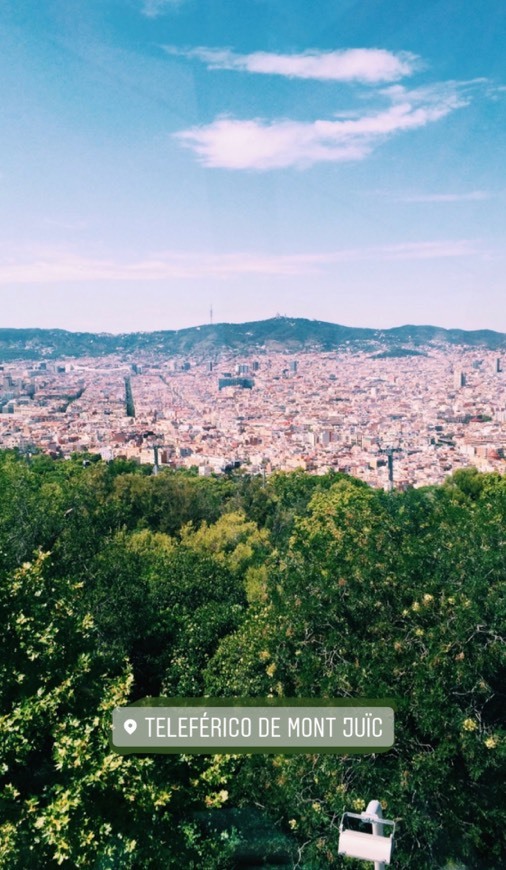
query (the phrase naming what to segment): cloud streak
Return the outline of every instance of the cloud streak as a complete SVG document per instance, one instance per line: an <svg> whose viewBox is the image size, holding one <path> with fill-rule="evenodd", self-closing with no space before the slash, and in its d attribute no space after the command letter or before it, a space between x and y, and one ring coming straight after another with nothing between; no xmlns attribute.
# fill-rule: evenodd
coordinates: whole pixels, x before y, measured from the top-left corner
<svg viewBox="0 0 506 870"><path fill-rule="evenodd" d="M421 194L408 195L396 198L399 201L409 203L444 203L477 202L490 200L492 196L491 192L477 190L464 193L443 193Z"/></svg>
<svg viewBox="0 0 506 870"><path fill-rule="evenodd" d="M284 76L290 78L340 82L359 82L367 84L374 84L397 81L420 68L420 59L415 55L408 52L393 53L382 49L352 49L333 51L308 50L302 53L283 54L260 51L248 54L239 54L227 49L215 49L202 47L184 51L166 45L166 51L171 54L201 61L211 70L233 70L258 74Z"/></svg>
<svg viewBox="0 0 506 870"><path fill-rule="evenodd" d="M143 0L142 8L141 11L144 16L150 18L158 18L171 8L173 9L182 5L186 0Z"/></svg>
<svg viewBox="0 0 506 870"><path fill-rule="evenodd" d="M224 116L219 117L210 124L191 128L175 134L177 140L195 153L200 162L208 167L236 170L266 170L290 168L306 168L316 163L360 161L366 158L378 144L399 132L421 128L442 118L469 102L452 83L410 91L401 86L394 86L383 91L382 96L392 104L385 110L350 118L304 122L289 120L268 121L264 119L240 120Z"/></svg>
<svg viewBox="0 0 506 870"><path fill-rule="evenodd" d="M283 255L257 252L230 252L222 254L204 252L174 251L162 252L128 263L84 256L73 252L52 249L27 252L23 258L0 260L0 285L7 286L22 284L52 284L96 281L113 282L143 282L196 279L225 279L255 275L283 277L324 273L337 264L345 262L423 260L483 256L484 252L477 240L457 239L441 241L414 242L322 252Z"/></svg>

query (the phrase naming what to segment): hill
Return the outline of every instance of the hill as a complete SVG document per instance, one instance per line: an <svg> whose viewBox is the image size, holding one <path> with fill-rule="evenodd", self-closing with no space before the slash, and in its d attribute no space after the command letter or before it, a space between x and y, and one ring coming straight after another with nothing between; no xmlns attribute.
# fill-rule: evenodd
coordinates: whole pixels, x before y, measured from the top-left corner
<svg viewBox="0 0 506 870"><path fill-rule="evenodd" d="M427 325L406 325L384 330L351 327L315 320L285 317L276 317L271 319L240 324L232 323L208 324L179 330L115 334L103 333L71 332L59 329L0 329L0 360L97 356L151 352L172 355L207 355L224 350L235 350L239 352L257 351L263 349L298 351L311 349L329 351L345 348L406 355L420 347L450 345L472 346L495 350L506 349L506 334L488 330L467 331L458 329L448 329Z"/></svg>

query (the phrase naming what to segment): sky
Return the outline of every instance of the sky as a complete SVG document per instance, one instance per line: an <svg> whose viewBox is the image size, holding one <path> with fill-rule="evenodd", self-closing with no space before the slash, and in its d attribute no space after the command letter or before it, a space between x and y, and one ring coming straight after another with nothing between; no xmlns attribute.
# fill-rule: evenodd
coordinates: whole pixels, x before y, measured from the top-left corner
<svg viewBox="0 0 506 870"><path fill-rule="evenodd" d="M365 327L385 328L408 323L506 331L506 59L506 5L493 0L239 0L0 0L0 325L119 333L181 328L210 322L242 322L284 315Z"/></svg>

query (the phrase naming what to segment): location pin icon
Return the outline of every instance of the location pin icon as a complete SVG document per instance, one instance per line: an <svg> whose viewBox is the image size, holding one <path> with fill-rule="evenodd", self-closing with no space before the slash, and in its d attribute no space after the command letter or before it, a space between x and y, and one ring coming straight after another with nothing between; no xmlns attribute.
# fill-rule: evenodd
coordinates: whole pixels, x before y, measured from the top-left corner
<svg viewBox="0 0 506 870"><path fill-rule="evenodd" d="M137 723L134 719L129 719L125 721L123 726L128 735L132 735L135 731L137 727Z"/></svg>

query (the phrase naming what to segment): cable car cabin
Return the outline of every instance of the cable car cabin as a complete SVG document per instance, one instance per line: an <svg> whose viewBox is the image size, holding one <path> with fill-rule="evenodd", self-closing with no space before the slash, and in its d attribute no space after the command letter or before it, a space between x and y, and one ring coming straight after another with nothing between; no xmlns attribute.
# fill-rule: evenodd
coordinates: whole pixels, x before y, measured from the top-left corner
<svg viewBox="0 0 506 870"><path fill-rule="evenodd" d="M344 813L341 821L338 854L347 857L390 864L394 840L395 822L381 819L376 817L372 818L366 814ZM370 824L393 826L392 836L387 836L366 832L344 827L348 818L355 818Z"/></svg>

